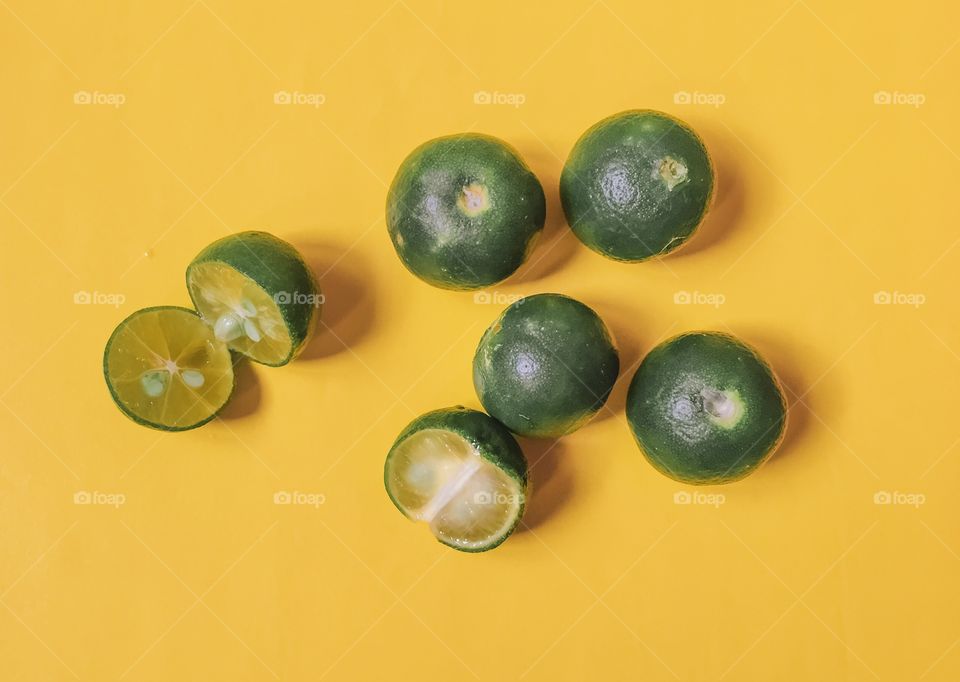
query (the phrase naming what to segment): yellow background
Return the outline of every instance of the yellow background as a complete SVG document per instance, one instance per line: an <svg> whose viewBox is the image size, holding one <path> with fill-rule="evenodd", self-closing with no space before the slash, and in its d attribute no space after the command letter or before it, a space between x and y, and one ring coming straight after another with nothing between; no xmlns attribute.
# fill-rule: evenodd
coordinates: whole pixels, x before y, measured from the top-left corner
<svg viewBox="0 0 960 682"><path fill-rule="evenodd" d="M1 1L0 260L6 328L0 372L0 678L16 680L356 680L360 679L953 680L960 678L960 536L958 532L960 325L957 314L957 188L960 172L958 9L948 2L915 2L894 12L869 2L777 1L768 3L490 2L243 3L211 0L147 3ZM416 414L459 403L478 407L469 376L474 343L511 297L542 291L569 293L599 310L617 336L625 371L601 417L555 445L524 441L536 488L523 529L495 552L474 556L449 551L397 513L382 490L382 460L394 436ZM102 345L118 321L148 304L188 304L183 268L208 241L245 228L268 229L302 248L328 294L324 328L303 358L285 369L243 368L237 396L220 420L194 432L165 434L137 427L113 407L101 376ZM788 439L776 458L750 478L683 505L674 499L687 489L657 474L636 450L622 416L626 385L643 353L667 335L702 327L732 331L762 349L786 382L792 408ZM383 213L385 189L402 158L426 138L468 130L488 132L516 145L545 184L549 213L546 234L522 273L490 291L490 302L428 287L404 271L387 238ZM712 216L687 249L658 263L619 265L582 248L563 223L556 192L562 161L581 132L605 115L636 106L662 109L688 120L705 138L718 164L720 194ZM278 490L324 495L318 506L273 504ZM122 495L119 505L73 503L80 491ZM274 103L282 92L322 94L322 105ZM500 103L476 104L477 92L498 93Z"/></svg>

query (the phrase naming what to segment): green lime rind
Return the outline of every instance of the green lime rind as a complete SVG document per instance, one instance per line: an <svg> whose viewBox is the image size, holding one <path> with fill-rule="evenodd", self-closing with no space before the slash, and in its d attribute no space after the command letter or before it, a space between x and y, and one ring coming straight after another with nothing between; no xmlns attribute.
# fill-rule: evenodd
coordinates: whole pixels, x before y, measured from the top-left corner
<svg viewBox="0 0 960 682"><path fill-rule="evenodd" d="M697 485L729 483L749 475L771 456L783 439L787 420L787 404L779 382L772 369L756 350L731 335L718 332L691 332L674 337L660 344L645 357L631 381L626 402L626 416L635 440L648 461L663 474L680 482ZM704 394L719 390L735 397L737 407L731 424L722 425L706 411Z"/></svg>
<svg viewBox="0 0 960 682"><path fill-rule="evenodd" d="M515 433L526 436L547 438L565 435L581 427L603 407L617 379L619 371L619 355L610 332L595 311L575 299L559 294L548 293L526 297L510 305L485 332L478 345L473 362L473 380L478 397L488 413Z"/></svg>
<svg viewBox="0 0 960 682"><path fill-rule="evenodd" d="M129 409L121 399L110 380L108 366L110 352L116 336L131 319L142 314L164 310L178 310L202 320L197 312L184 306L152 306L135 311L122 320L110 335L105 346L102 364L104 379L111 397L115 404L122 413L137 424L162 431L173 432L192 430L213 420L229 403L230 398L214 412L204 419L193 424L182 426L171 426L149 421L141 417ZM231 384L230 395L232 399L236 385L235 373L231 372ZM232 362L232 366L236 367L236 362Z"/></svg>
<svg viewBox="0 0 960 682"><path fill-rule="evenodd" d="M305 347L312 336L321 313L321 306L317 304L321 290L311 269L302 256L291 244L269 233L260 231L245 231L221 238L203 249L189 264L186 271L187 288L196 307L197 303L190 283L192 270L198 263L219 262L229 266L246 277L266 292L276 305L290 335L292 346L287 356L277 362L264 362L251 357L250 359L269 366L283 366L295 358Z"/></svg>
<svg viewBox="0 0 960 682"><path fill-rule="evenodd" d="M389 234L400 260L410 272L431 285L450 290L472 290L492 285L509 277L525 262L544 226L546 211L545 196L540 182L514 148L492 136L470 133L433 139L419 146L402 162L388 191L386 213ZM485 191L484 207L475 215L468 215L460 204L466 187L481 186Z"/></svg>
<svg viewBox="0 0 960 682"><path fill-rule="evenodd" d="M424 414L409 423L395 440L388 453L384 468L384 485L387 493L393 503L401 513L410 518L392 492L389 477L389 463L396 448L411 435L427 429L438 429L452 432L463 438L474 447L482 458L499 468L517 483L520 496L519 509L515 523L503 534L487 545L475 548L463 547L438 539L442 544L467 553L478 553L496 548L512 534L522 518L525 508L528 489L528 466L524 455L514 436L501 424L483 412L460 406L436 409Z"/></svg>
<svg viewBox="0 0 960 682"><path fill-rule="evenodd" d="M576 143L565 164L560 179L561 203L571 229L586 246L611 259L627 262L637 262L666 254L678 248L690 238L705 218L714 194L715 175L711 158L701 138L685 123L665 113L649 110L630 110L608 117L588 129ZM681 165L668 165L677 160Z"/></svg>

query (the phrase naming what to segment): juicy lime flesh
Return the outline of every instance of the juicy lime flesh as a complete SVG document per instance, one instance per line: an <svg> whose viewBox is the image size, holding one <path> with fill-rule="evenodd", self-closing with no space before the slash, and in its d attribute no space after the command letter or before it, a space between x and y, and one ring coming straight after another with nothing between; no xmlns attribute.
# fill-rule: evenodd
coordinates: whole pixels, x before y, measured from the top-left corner
<svg viewBox="0 0 960 682"><path fill-rule="evenodd" d="M497 466L483 458L469 442L458 434L440 429L425 429L411 435L395 447L388 465L387 480L391 495L408 517L427 523L436 537L444 543L465 549L478 549L496 543L514 527L521 509L522 497L519 484Z"/></svg>
<svg viewBox="0 0 960 682"><path fill-rule="evenodd" d="M193 301L204 320L212 327L217 338L226 343L233 349L259 362L274 364L284 361L291 353L292 341L288 330L275 300L251 279L227 264L215 262L196 263L190 270L189 285Z"/></svg>
<svg viewBox="0 0 960 682"><path fill-rule="evenodd" d="M116 331L109 344L105 361L105 375L114 397L123 410L139 421L162 428L186 429L209 420L227 402L233 387L233 371L230 353L225 344L219 343L202 320L190 311L173 308L169 309L149 309L126 320Z"/></svg>

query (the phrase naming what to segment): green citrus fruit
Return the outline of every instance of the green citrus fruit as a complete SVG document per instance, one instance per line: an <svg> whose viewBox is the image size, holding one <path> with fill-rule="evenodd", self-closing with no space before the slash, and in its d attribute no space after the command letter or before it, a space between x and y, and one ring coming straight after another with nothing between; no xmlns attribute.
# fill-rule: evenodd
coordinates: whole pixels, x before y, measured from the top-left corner
<svg viewBox="0 0 960 682"><path fill-rule="evenodd" d="M413 151L402 163L389 189L386 210L388 230L398 256L409 271L426 282L445 289L466 290L481 288L503 280L519 268L531 252L545 222L545 198L540 182L512 147L497 138L478 134L462 134L428 141Z"/></svg>
<svg viewBox="0 0 960 682"><path fill-rule="evenodd" d="M755 350L732 336L717 332L693 332L674 337L656 347L644 358L629 386L626 408L627 419L640 449L655 468L675 480L693 484L714 484L730 482L745 477L769 458L781 441L786 428L787 410L785 398L774 372Z"/></svg>
<svg viewBox="0 0 960 682"><path fill-rule="evenodd" d="M577 300L558 294L538 294L521 299L509 306L487 330L479 342L473 361L473 379L477 394L487 412L515 433L536 437L558 437L580 428L603 406L616 381L619 369L619 357L612 336L599 316L590 308Z"/></svg>
<svg viewBox="0 0 960 682"><path fill-rule="evenodd" d="M576 143L562 171L560 183L561 201L569 224L579 239L590 248L612 259L633 262L667 254L682 245L702 222L709 208L715 184L714 171L708 152L698 135L685 123L666 114L648 110L634 110L620 113L601 121L586 131Z"/></svg>
<svg viewBox="0 0 960 682"><path fill-rule="evenodd" d="M465 552L482 552L498 546L514 531L522 516L526 500L528 478L527 463L517 442L503 426L482 412L458 406L429 412L410 423L396 439L386 458L384 476L386 491L399 510L411 520L425 522L441 543Z"/></svg>
<svg viewBox="0 0 960 682"><path fill-rule="evenodd" d="M302 257L292 245L268 233L249 231L224 237L205 248L188 266L186 276L189 292L195 306L205 321L213 327L216 337L228 344L230 348L266 365L279 366L288 363L302 351L313 334L319 317L323 299L313 273Z"/></svg>
<svg viewBox="0 0 960 682"><path fill-rule="evenodd" d="M217 340L212 331L192 309L167 306L146 308L135 312L120 323L109 338L104 352L103 372L111 396L122 412L139 424L167 431L179 431L191 429L210 421L226 404L234 388L234 374L230 351L225 344Z"/></svg>

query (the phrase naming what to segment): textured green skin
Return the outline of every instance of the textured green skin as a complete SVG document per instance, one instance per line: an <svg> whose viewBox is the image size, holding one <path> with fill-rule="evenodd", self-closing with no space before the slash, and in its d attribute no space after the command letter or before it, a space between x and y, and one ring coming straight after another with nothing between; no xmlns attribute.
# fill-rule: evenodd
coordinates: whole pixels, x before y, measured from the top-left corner
<svg viewBox="0 0 960 682"><path fill-rule="evenodd" d="M731 482L747 476L773 454L786 429L787 407L783 392L773 371L755 350L732 336L717 332L693 332L669 339L652 350L641 363L629 387L626 405L627 419L639 447L651 464L668 477L688 484L711 484ZM746 408L739 422L729 430L713 424L704 410L700 390L705 387L720 390L737 390ZM686 407L684 416L677 415L674 408L679 402Z"/></svg>
<svg viewBox="0 0 960 682"><path fill-rule="evenodd" d="M108 358L111 347L118 333L130 319L144 313L161 310L178 310L199 318L199 314L194 310L179 306L152 306L134 312L118 324L106 343L102 363L104 378L112 399L123 414L139 425L163 431L174 432L191 430L207 423L216 417L229 402L229 398L219 410L200 422L189 426L173 427L155 423L145 420L127 409L120 399L109 379L108 370ZM230 396L232 397L235 387L235 374L232 374ZM232 365L236 367L236 361Z"/></svg>
<svg viewBox="0 0 960 682"><path fill-rule="evenodd" d="M682 245L701 224L709 208L715 184L712 163L703 142L688 125L666 114L648 110L635 110L620 113L603 120L586 131L576 143L562 171L560 182L560 198L569 224L580 240L590 248L612 259L628 262L635 262L666 254ZM651 177L657 161L667 155L684 163L688 170L687 180L669 190L659 177Z"/></svg>
<svg viewBox="0 0 960 682"><path fill-rule="evenodd" d="M187 289L193 300L193 293L189 286L192 269L196 264L206 262L221 262L231 267L253 281L272 298L282 292L302 294L306 296L320 294L320 288L312 271L298 251L290 244L269 233L258 231L247 231L227 236L214 242L201 251L188 266L186 273ZM321 307L303 299L299 302L292 301L292 296L290 302L276 304L288 328L292 343L291 351L286 358L277 363L260 363L272 366L282 366L294 359L305 347L312 335L320 317Z"/></svg>
<svg viewBox="0 0 960 682"><path fill-rule="evenodd" d="M520 300L509 306L487 330L479 342L473 361L473 378L476 391L487 412L517 434L535 437L558 437L580 428L603 406L616 381L619 370L619 357L612 337L601 319L592 309L576 300L559 294L537 294Z"/></svg>
<svg viewBox="0 0 960 682"><path fill-rule="evenodd" d="M544 226L546 206L542 185L514 149L497 138L475 133L432 139L414 150L402 163L388 192L386 211L389 234L398 255L408 270L421 279L437 287L456 290L472 290L499 282L514 273L526 260ZM456 206L464 187L475 182L487 188L490 208L478 216L469 217Z"/></svg>
<svg viewBox="0 0 960 682"><path fill-rule="evenodd" d="M419 417L406 426L394 442L387 456L384 468L384 485L389 498L401 512L407 515L390 490L387 466L397 446L411 435L426 429L438 429L452 432L464 438L476 448L481 457L495 465L518 483L521 497L519 513L516 524L496 543L483 548L472 549L455 546L438 539L441 543L467 553L476 553L490 550L498 546L513 532L523 515L528 487L528 466L520 446L509 431L501 424L482 412L460 406L431 411Z"/></svg>

